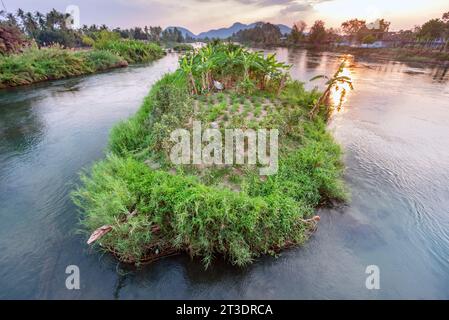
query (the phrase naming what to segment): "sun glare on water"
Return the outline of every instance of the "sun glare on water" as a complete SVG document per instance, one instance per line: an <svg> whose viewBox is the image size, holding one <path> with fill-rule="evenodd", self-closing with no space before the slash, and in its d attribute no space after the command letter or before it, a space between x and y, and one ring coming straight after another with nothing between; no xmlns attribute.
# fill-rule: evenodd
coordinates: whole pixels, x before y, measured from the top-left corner
<svg viewBox="0 0 449 320"><path fill-rule="evenodd" d="M334 84L330 91L330 95L329 95L331 106L332 104L333 109L338 111L342 111L348 99L348 96L351 91L353 87L353 82L354 78L352 73L350 69L350 62L353 56L346 56L342 62L343 63L343 67L339 73L338 73L337 77L342 79Z"/></svg>

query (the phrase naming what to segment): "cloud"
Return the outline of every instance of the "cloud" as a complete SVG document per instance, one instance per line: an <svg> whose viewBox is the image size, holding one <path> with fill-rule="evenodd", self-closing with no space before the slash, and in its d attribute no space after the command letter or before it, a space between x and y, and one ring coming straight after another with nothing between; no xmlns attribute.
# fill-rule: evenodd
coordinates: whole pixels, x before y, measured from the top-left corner
<svg viewBox="0 0 449 320"><path fill-rule="evenodd" d="M203 3L224 2L235 2L239 4L248 5L252 5L262 7L270 6L283 5L288 5L296 2L296 0L232 0L195 0L195 1Z"/></svg>
<svg viewBox="0 0 449 320"><path fill-rule="evenodd" d="M289 14L297 12L304 12L313 10L313 5L312 5L309 3L295 3L286 7L279 12L282 14Z"/></svg>
<svg viewBox="0 0 449 320"><path fill-rule="evenodd" d="M280 11L280 14L285 15L301 12L306 12L313 11L314 9L314 5L325 2L333 1L335 0L304 0L302 1L284 1L286 5L287 4L288 4L285 8Z"/></svg>

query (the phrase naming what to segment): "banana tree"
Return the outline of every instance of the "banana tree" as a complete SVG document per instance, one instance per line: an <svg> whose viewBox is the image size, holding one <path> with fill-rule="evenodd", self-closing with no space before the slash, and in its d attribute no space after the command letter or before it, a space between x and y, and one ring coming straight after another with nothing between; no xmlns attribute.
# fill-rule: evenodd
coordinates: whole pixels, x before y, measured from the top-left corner
<svg viewBox="0 0 449 320"><path fill-rule="evenodd" d="M198 69L201 75L202 84L202 88L203 92L207 92L211 89L212 79L211 73L215 66L214 58L214 50L213 46L209 45L204 48L199 52L200 62Z"/></svg>
<svg viewBox="0 0 449 320"><path fill-rule="evenodd" d="M215 61L217 65L217 69L220 74L222 82L224 83L225 87L230 87L235 79L237 78L238 74L238 60L242 53L242 48L238 47L234 48L228 46L223 48L223 50L219 52L216 57Z"/></svg>
<svg viewBox="0 0 449 320"><path fill-rule="evenodd" d="M181 71L187 78L189 82L192 89L192 92L196 95L198 95L197 87L196 86L195 79L193 75L194 65L194 57L195 56L191 55L189 57L185 56L184 56L180 62L180 67Z"/></svg>
<svg viewBox="0 0 449 320"><path fill-rule="evenodd" d="M261 89L264 89L266 85L268 79L272 80L279 79L278 95L282 91L284 87L288 77L285 72L291 68L291 65L286 64L277 60L275 54L269 54L263 61L263 71L261 79Z"/></svg>

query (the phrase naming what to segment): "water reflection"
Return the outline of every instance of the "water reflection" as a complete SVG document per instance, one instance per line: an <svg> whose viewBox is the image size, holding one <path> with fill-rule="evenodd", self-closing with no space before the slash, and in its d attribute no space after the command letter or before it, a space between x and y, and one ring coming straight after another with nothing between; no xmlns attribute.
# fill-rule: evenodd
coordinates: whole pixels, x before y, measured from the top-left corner
<svg viewBox="0 0 449 320"><path fill-rule="evenodd" d="M19 93L15 93L11 91L10 95L14 97L13 99L6 102L3 98L4 95L0 96L0 161L3 155L13 152L20 154L26 151L34 145L38 144L41 140L45 130L45 123L39 113L34 109L35 105L29 99L21 99ZM20 115L20 122L15 121L18 115ZM5 107L7 103L9 107Z"/></svg>
<svg viewBox="0 0 449 320"><path fill-rule="evenodd" d="M353 61L353 56L346 56L342 61L338 71L333 78L338 79L332 85L330 89L330 100L331 108L335 111L340 112L345 104L348 100L348 96L350 92L354 89L354 81L353 76L350 69L351 61Z"/></svg>
<svg viewBox="0 0 449 320"><path fill-rule="evenodd" d="M433 71L433 79L438 82L440 83L444 83L448 81L449 79L449 73L448 75L449 66L444 66L446 67L435 68Z"/></svg>

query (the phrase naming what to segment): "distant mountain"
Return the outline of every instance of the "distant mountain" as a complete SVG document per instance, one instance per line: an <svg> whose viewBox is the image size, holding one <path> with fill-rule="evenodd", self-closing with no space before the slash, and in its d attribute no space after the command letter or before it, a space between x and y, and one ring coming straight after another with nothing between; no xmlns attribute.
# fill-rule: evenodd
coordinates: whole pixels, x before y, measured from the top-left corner
<svg viewBox="0 0 449 320"><path fill-rule="evenodd" d="M176 28L181 32L183 37L189 36L193 38L197 38L197 36L189 30L185 28L181 27L178 27L170 26L165 29L167 30L174 30L172 29Z"/></svg>
<svg viewBox="0 0 449 320"><path fill-rule="evenodd" d="M292 30L293 29L283 24L277 24L277 25L280 29L281 33L284 35L286 34L290 34Z"/></svg>
<svg viewBox="0 0 449 320"><path fill-rule="evenodd" d="M227 38L231 36L241 30L252 29L256 27L258 25L262 23L263 22L257 22L250 24L246 24L238 23L239 22L235 23L231 26L232 27L216 29L205 32L200 33L197 37L200 38L218 38L222 39ZM292 29L287 26L282 24L278 24L277 26L279 27L282 34L290 33Z"/></svg>
<svg viewBox="0 0 449 320"><path fill-rule="evenodd" d="M232 34L242 30L250 29L255 27L255 25L248 25L237 22L232 25L232 26L227 28L213 29L206 32L203 32L198 35L198 38L218 38L223 39L232 36Z"/></svg>
<svg viewBox="0 0 449 320"><path fill-rule="evenodd" d="M238 22L231 25L233 26L226 28L214 29L204 32L199 33L201 34L196 35L187 29L182 27L175 27L180 30L184 37L187 35L195 39L214 38L224 39L229 37L241 30L251 29L255 27L262 22L257 22L250 24L243 24ZM282 34L288 34L291 32L291 28L287 26L282 24L276 25L279 27ZM172 26L166 29L172 29L176 28Z"/></svg>

